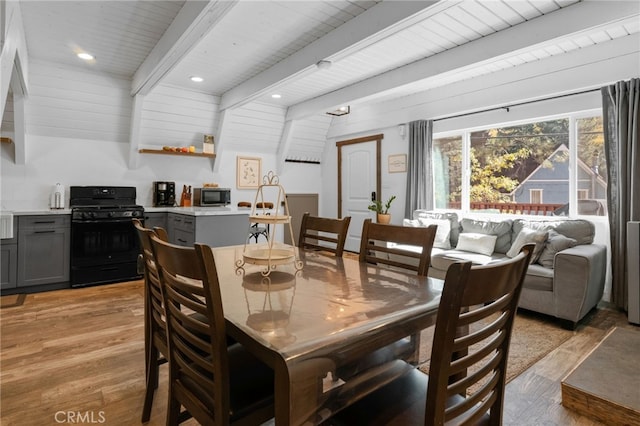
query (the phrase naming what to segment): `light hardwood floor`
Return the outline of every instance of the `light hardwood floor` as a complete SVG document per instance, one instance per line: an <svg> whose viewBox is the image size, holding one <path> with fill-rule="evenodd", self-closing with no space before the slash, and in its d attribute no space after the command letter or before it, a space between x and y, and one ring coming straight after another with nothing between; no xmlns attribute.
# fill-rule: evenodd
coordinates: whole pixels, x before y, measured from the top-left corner
<svg viewBox="0 0 640 426"><path fill-rule="evenodd" d="M143 289L142 280L124 283L80 289L62 290L28 295L24 297L8 296L1 297L0 322L0 425L15 425L84 424L139 425L144 393ZM600 309L591 313L568 340L507 385L504 425L596 425L601 424L567 410L561 404L561 380L605 335L614 326L628 327L640 331L637 327L629 325L624 314L609 309ZM163 366L149 425L165 424L167 366Z"/></svg>

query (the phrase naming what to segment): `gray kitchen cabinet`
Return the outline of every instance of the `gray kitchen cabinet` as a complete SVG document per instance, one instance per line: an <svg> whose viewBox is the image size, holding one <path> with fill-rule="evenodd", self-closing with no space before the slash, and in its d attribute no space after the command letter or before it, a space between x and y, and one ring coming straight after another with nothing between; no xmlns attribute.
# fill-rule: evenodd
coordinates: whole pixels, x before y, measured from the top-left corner
<svg viewBox="0 0 640 426"><path fill-rule="evenodd" d="M213 215L206 215L196 216L173 213L169 213L167 217L167 230L170 242L180 245L187 246L192 246L196 241L214 247L226 246L244 244L248 234L248 216L245 214Z"/></svg>
<svg viewBox="0 0 640 426"><path fill-rule="evenodd" d="M185 246L193 246L195 239L195 229L196 217L187 215L173 213L169 213L167 217L167 230L170 242L174 244Z"/></svg>
<svg viewBox="0 0 640 426"><path fill-rule="evenodd" d="M147 228L152 229L155 227L160 227L167 230L167 212L144 212L144 226Z"/></svg>
<svg viewBox="0 0 640 426"><path fill-rule="evenodd" d="M0 290L3 290L16 288L17 284L17 221L13 220L13 238L0 239Z"/></svg>
<svg viewBox="0 0 640 426"><path fill-rule="evenodd" d="M46 284L68 282L70 270L70 215L38 215L36 216L20 216L18 220L17 287L26 287Z"/></svg>

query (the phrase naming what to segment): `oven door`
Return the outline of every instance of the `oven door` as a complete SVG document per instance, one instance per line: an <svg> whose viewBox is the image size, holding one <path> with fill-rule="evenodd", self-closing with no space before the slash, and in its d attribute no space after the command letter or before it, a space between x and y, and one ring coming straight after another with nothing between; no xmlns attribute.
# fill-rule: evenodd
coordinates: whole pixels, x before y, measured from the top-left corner
<svg viewBox="0 0 640 426"><path fill-rule="evenodd" d="M74 287L131 280L141 278L137 271L137 259L141 251L138 234L130 218L95 221L72 221L71 232L71 286Z"/></svg>

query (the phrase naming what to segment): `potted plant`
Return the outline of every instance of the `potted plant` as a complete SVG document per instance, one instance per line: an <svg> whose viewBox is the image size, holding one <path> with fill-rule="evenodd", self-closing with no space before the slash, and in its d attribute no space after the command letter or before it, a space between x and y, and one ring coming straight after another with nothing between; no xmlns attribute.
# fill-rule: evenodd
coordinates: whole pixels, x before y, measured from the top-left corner
<svg viewBox="0 0 640 426"><path fill-rule="evenodd" d="M369 210L376 212L377 216L376 218L377 222L383 224L389 224L391 217L389 210L391 203L395 200L396 196L394 195L389 198L387 202L383 205L381 201L377 200L372 201L372 204L368 206Z"/></svg>

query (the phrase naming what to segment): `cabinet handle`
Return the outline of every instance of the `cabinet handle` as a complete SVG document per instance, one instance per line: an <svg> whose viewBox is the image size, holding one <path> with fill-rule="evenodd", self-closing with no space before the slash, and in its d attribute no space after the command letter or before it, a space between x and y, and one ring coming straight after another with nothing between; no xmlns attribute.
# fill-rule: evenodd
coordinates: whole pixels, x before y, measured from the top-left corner
<svg viewBox="0 0 640 426"><path fill-rule="evenodd" d="M35 221L34 224L52 224L56 222L52 220L50 221Z"/></svg>
<svg viewBox="0 0 640 426"><path fill-rule="evenodd" d="M37 234L50 233L55 233L55 230L42 230L40 231L35 231L33 232Z"/></svg>
<svg viewBox="0 0 640 426"><path fill-rule="evenodd" d="M178 238L177 240L182 243L186 243L188 241Z"/></svg>

